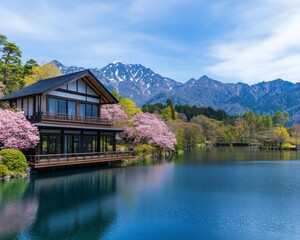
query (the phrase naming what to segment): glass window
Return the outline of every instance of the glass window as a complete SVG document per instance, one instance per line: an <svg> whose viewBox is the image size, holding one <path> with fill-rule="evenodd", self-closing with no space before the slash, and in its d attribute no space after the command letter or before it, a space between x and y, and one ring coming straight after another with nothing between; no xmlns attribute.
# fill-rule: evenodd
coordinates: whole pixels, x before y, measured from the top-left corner
<svg viewBox="0 0 300 240"><path fill-rule="evenodd" d="M87 84L87 94L97 96L97 95Z"/></svg>
<svg viewBox="0 0 300 240"><path fill-rule="evenodd" d="M95 117L99 117L99 109L97 105L92 105L92 116Z"/></svg>
<svg viewBox="0 0 300 240"><path fill-rule="evenodd" d="M50 135L49 138L49 154L55 154L59 152L59 146L60 148L59 144L58 140L59 140L58 136L54 135Z"/></svg>
<svg viewBox="0 0 300 240"><path fill-rule="evenodd" d="M90 104L80 103L79 105L79 109L80 113L79 111L80 116L85 117L99 117L99 107L98 105Z"/></svg>
<svg viewBox="0 0 300 240"><path fill-rule="evenodd" d="M86 116L90 117L91 115L92 117L92 105L90 104L86 104Z"/></svg>
<svg viewBox="0 0 300 240"><path fill-rule="evenodd" d="M68 101L68 115L72 115L75 116L76 114L76 102L72 101Z"/></svg>
<svg viewBox="0 0 300 240"><path fill-rule="evenodd" d="M83 136L83 152L92 152L92 136L88 135L87 136Z"/></svg>
<svg viewBox="0 0 300 240"><path fill-rule="evenodd" d="M92 136L92 150L91 148L92 152L97 152L97 136Z"/></svg>
<svg viewBox="0 0 300 240"><path fill-rule="evenodd" d="M44 135L42 135L41 138L42 154L47 154L48 152L48 136Z"/></svg>
<svg viewBox="0 0 300 240"><path fill-rule="evenodd" d="M68 85L68 90L73 91L77 91L77 82L76 81L69 84Z"/></svg>
<svg viewBox="0 0 300 240"><path fill-rule="evenodd" d="M48 101L48 108L50 113L58 113L58 99L53 98L49 98Z"/></svg>
<svg viewBox="0 0 300 240"><path fill-rule="evenodd" d="M80 144L81 146L80 142L81 143L80 139L80 135L74 135L74 139L73 137L74 141L74 153L80 153Z"/></svg>
<svg viewBox="0 0 300 240"><path fill-rule="evenodd" d="M66 114L67 112L67 101L62 99L59 99L58 113L61 114Z"/></svg>
<svg viewBox="0 0 300 240"><path fill-rule="evenodd" d="M26 97L23 101L23 109L25 116L28 116L28 100Z"/></svg>
<svg viewBox="0 0 300 240"><path fill-rule="evenodd" d="M82 80L80 80L82 79L78 80L78 92L85 93L86 93L86 83Z"/></svg>
<svg viewBox="0 0 300 240"><path fill-rule="evenodd" d="M46 134L48 135L42 135L41 138L42 154L59 154L60 152L61 145L60 142L60 135L56 135L48 134L50 135Z"/></svg>
<svg viewBox="0 0 300 240"><path fill-rule="evenodd" d="M27 114L28 116L32 116L33 114L33 98L29 98L28 101L28 110Z"/></svg>
<svg viewBox="0 0 300 240"><path fill-rule="evenodd" d="M112 136L107 136L104 135L100 136L100 142L98 144L100 153L101 152L105 152L114 150L113 149L113 145Z"/></svg>
<svg viewBox="0 0 300 240"><path fill-rule="evenodd" d="M72 143L72 135L65 135L64 138L64 153L72 153L73 148Z"/></svg>
<svg viewBox="0 0 300 240"><path fill-rule="evenodd" d="M81 113L79 113L81 117L85 117L85 104L81 103L79 105L79 112Z"/></svg>

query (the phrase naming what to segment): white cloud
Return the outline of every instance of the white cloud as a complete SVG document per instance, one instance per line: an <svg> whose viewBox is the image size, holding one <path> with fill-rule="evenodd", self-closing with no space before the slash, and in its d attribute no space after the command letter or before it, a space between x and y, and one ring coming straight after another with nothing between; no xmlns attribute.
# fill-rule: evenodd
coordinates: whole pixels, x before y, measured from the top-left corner
<svg viewBox="0 0 300 240"><path fill-rule="evenodd" d="M23 52L24 62L29 58L45 61L55 58L67 65L79 65L85 67L100 67L116 59L130 63L140 63L153 69L161 74L181 81L207 74L219 80L234 81L244 81L250 83L281 78L292 81L299 81L300 71L298 67L300 52L300 0L252 0L236 2L235 0L197 0L140 0L98 1L94 0L82 1L78 0L70 1L48 0L38 1L30 0L16 3L10 0L2 0L0 4L0 24L1 34L7 35L9 41L15 42Z"/></svg>
<svg viewBox="0 0 300 240"><path fill-rule="evenodd" d="M300 82L300 70L299 66L300 56L300 14L299 3L295 1L273 1L271 5L265 4L248 14L239 17L240 23L236 31L233 32L230 39L226 41L221 41L213 45L211 49L211 55L217 59L217 63L207 67L208 72L221 78L240 80L244 82L253 83L260 81L266 81L281 78L295 82Z"/></svg>
<svg viewBox="0 0 300 240"><path fill-rule="evenodd" d="M129 17L134 21L146 21L150 19L153 21L154 20L158 20L158 21L168 13L178 6L187 4L190 0L183 1L181 0L132 0L129 9L128 14L129 12Z"/></svg>

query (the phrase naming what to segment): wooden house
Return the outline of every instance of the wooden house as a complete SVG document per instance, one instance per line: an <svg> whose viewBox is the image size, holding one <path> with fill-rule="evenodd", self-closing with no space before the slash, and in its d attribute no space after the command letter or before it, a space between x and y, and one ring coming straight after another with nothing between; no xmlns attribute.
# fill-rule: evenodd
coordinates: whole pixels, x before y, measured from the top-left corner
<svg viewBox="0 0 300 240"><path fill-rule="evenodd" d="M122 131L122 129L116 128L106 119L101 118L101 106L104 104L116 104L118 101L89 70L86 70L78 72L47 79L41 80L27 87L3 97L0 101L7 101L11 107L15 107L23 111L28 120L33 123L38 127L40 134L40 142L29 157L30 163L32 167L36 168L71 165L107 161L111 161L123 159L130 154L116 152L116 135Z"/></svg>

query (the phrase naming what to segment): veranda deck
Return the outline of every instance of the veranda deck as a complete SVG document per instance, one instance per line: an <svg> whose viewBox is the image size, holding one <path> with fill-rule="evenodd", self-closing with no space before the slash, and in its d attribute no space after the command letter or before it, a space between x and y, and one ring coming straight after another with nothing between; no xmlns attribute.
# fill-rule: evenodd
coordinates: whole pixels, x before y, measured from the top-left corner
<svg viewBox="0 0 300 240"><path fill-rule="evenodd" d="M138 157L131 152L96 152L92 153L85 153L63 154L56 154L40 155L36 155L28 156L29 160L29 166L35 169L58 167L89 164L109 162L113 162L125 160L136 160Z"/></svg>

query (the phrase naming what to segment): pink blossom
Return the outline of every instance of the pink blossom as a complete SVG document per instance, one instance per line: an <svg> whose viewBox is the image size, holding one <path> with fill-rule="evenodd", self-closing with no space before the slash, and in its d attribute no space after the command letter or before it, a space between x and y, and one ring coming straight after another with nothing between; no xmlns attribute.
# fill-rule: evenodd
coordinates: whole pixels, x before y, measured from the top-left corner
<svg viewBox="0 0 300 240"><path fill-rule="evenodd" d="M105 118L114 123L120 121L122 121L128 118L127 114L124 111L120 106L121 105L115 104L107 104L102 106L101 107L101 118Z"/></svg>
<svg viewBox="0 0 300 240"><path fill-rule="evenodd" d="M37 127L32 124L28 121L26 119L23 112L14 112L7 110L0 109L0 147L3 148L26 149L35 147L39 141L39 135Z"/></svg>
<svg viewBox="0 0 300 240"><path fill-rule="evenodd" d="M170 132L166 124L155 115L148 113L139 113L135 114L131 120L134 126L130 126L125 128L123 133L123 137L127 139L134 139L136 143L140 143L144 141L148 141L152 145L156 146L159 148L164 149L173 150L176 143L176 138L174 134Z"/></svg>

